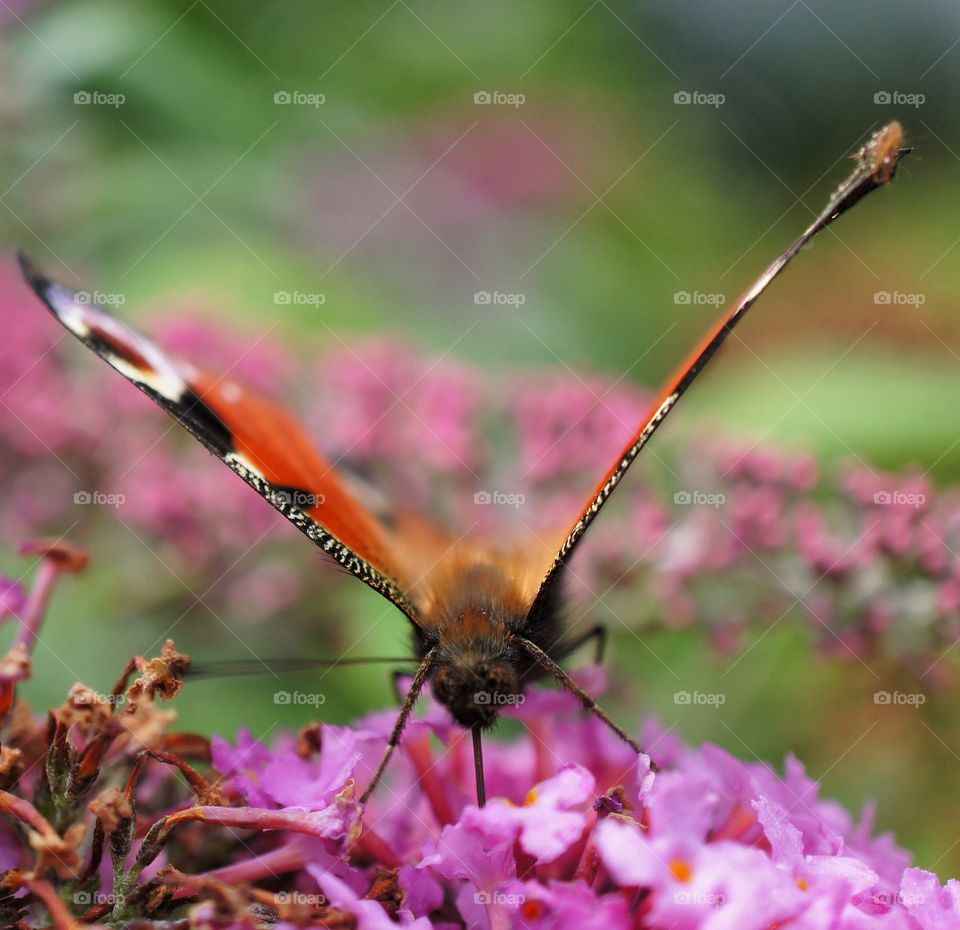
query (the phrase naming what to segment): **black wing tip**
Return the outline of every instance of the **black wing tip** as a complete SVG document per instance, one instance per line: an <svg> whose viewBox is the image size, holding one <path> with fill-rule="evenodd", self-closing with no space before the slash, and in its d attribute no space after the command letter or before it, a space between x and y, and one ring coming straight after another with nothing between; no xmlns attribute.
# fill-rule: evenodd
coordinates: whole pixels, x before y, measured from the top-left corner
<svg viewBox="0 0 960 930"><path fill-rule="evenodd" d="M21 273L25 281L38 297L49 305L48 295L53 283L28 256L23 249L17 248L14 253Z"/></svg>
<svg viewBox="0 0 960 930"><path fill-rule="evenodd" d="M75 289L62 284L46 275L21 248L17 248L14 252L21 274L27 284L34 293L55 316L62 321L62 307L65 302L76 302L77 294Z"/></svg>

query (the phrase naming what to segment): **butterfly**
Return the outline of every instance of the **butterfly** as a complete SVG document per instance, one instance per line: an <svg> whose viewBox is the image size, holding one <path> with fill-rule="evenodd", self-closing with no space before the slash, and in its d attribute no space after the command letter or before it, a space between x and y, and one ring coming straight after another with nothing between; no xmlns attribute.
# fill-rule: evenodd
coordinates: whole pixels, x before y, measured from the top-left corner
<svg viewBox="0 0 960 930"><path fill-rule="evenodd" d="M448 535L423 518L372 499L346 470L337 467L315 446L295 418L276 403L229 379L220 379L171 354L97 304L82 300L75 291L45 277L21 252L18 256L23 274L34 292L71 333L151 398L339 565L396 606L409 622L417 666L380 763L361 799L365 803L381 778L426 684L459 724L472 731L479 805L485 802L481 737L533 679L552 677L639 754L643 750L567 673L561 664L586 638L575 638L563 623L564 583L573 554L637 457L750 307L806 243L866 195L891 180L904 154L902 126L894 121L875 132L855 156L857 166L810 225L731 306L658 393L642 423L551 550L519 541L464 539Z"/></svg>

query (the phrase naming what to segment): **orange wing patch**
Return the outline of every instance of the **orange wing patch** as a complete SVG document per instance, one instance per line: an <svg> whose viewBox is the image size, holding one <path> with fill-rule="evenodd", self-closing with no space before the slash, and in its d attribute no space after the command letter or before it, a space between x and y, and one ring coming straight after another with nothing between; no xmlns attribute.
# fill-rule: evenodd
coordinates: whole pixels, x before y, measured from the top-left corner
<svg viewBox="0 0 960 930"><path fill-rule="evenodd" d="M345 487L329 460L316 449L296 419L287 410L231 380L215 379L206 372L190 372L186 380L198 398L220 419L232 438L232 451L228 453L276 489L278 493L287 495L291 504L324 527L358 555L400 581L398 569L389 555L387 540L381 525Z"/></svg>

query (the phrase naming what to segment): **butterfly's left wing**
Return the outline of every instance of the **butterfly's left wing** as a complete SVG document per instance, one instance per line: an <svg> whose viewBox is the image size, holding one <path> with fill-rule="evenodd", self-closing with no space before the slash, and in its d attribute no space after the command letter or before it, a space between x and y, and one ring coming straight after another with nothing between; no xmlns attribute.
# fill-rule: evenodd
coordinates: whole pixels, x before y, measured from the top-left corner
<svg viewBox="0 0 960 930"><path fill-rule="evenodd" d="M81 301L74 291L45 277L22 253L18 257L26 281L57 318L74 335L151 398L340 565L400 608L416 626L420 623L419 613L408 593L412 583L391 553L396 541L391 529L351 491L350 482L313 445L295 418L278 404L227 378L219 378L169 354L158 345L98 305Z"/></svg>

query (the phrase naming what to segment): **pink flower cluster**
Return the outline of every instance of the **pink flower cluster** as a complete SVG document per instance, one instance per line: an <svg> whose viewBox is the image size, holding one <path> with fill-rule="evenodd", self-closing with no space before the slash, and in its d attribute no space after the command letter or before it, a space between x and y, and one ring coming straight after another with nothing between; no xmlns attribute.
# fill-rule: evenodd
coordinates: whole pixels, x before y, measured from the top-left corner
<svg viewBox="0 0 960 930"><path fill-rule="evenodd" d="M261 825L284 834L240 854L230 870L267 878L277 862L299 875L294 893L304 900L322 899L356 914L359 927L390 927L553 928L612 930L673 927L685 930L804 928L811 930L939 930L960 925L960 882L942 886L934 874L909 866L909 857L888 837L873 837L869 811L858 825L840 805L819 798L817 785L791 757L781 778L763 763L743 763L712 744L690 749L648 724L646 741L661 766L657 773L563 694L536 690L514 715L526 725L527 735L507 742L489 741L486 762L490 800L484 808L474 806L469 744L435 705L409 730L402 746L406 752L364 810L352 800L375 766L395 714L377 714L348 728L323 726L318 753L305 757L301 746L287 737L271 750L244 732L234 746L216 738L212 757L230 796L257 809ZM391 918L381 905L364 899L378 866L397 869L402 902ZM205 821L237 823L208 811ZM597 669L584 684L599 685Z"/></svg>
<svg viewBox="0 0 960 930"><path fill-rule="evenodd" d="M960 497L954 489L939 491L923 475L883 473L860 465L844 465L825 477L812 458L727 440L703 440L691 456L696 466L680 471L683 490L673 492L672 499L640 491L616 524L615 537L631 535L640 551L614 562L615 551L593 551L587 577L610 579L602 588L642 583L654 604L650 621L680 626L694 623L709 633L720 648L734 650L749 631L775 626L787 618L804 620L822 649L841 658L866 657L881 653L943 679L953 666L945 659L960 634Z"/></svg>

